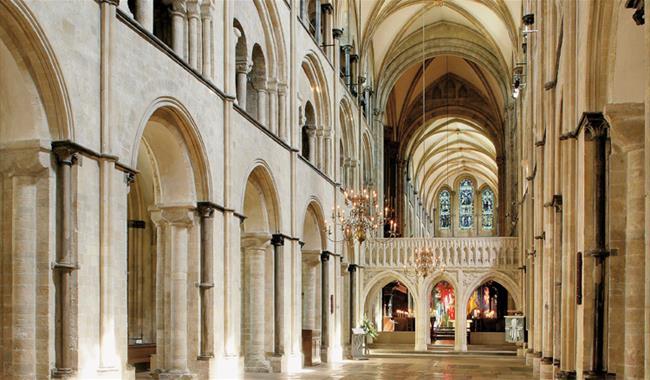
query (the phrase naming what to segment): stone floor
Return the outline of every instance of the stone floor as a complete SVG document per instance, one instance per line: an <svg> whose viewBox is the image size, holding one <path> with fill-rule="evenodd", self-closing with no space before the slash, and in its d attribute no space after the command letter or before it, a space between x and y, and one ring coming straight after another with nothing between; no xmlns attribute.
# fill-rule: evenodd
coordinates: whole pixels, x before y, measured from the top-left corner
<svg viewBox="0 0 650 380"><path fill-rule="evenodd" d="M401 354L372 355L367 361L347 361L330 365L324 365L306 369L298 373L288 374L246 374L245 379L347 379L351 380L366 379L396 379L400 380L431 379L439 379L452 380L456 379L471 380L485 379L498 380L532 379L532 368L526 367L523 359L514 356L475 354L455 355L440 355L428 353L422 354L405 353Z"/></svg>

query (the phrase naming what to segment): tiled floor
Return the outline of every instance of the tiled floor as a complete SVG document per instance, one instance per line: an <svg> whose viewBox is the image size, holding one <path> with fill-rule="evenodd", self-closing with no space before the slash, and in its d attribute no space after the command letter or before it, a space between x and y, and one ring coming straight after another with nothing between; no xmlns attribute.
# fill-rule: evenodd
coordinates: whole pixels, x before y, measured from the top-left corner
<svg viewBox="0 0 650 380"><path fill-rule="evenodd" d="M246 374L244 379L347 379L351 380L364 379L386 379L409 380L414 379L476 380L480 379L499 380L532 379L532 368L525 366L523 358L499 355L474 355L470 354L460 355L404 354L390 354L378 356L371 356L369 360L363 361L350 361L329 365L323 365L306 369L299 373L281 375L277 374Z"/></svg>

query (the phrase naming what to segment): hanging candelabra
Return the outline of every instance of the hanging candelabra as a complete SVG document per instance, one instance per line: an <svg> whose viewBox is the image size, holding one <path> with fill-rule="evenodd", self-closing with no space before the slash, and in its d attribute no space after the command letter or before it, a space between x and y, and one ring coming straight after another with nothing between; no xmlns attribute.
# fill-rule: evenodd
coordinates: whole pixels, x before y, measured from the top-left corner
<svg viewBox="0 0 650 380"><path fill-rule="evenodd" d="M432 249L427 246L422 247L415 248L415 257L414 261L415 267L414 266L415 273L418 277L425 278L435 272L436 269L441 269L439 270L444 271L445 267L439 262L441 261L439 256L436 256Z"/></svg>
<svg viewBox="0 0 650 380"><path fill-rule="evenodd" d="M382 209L377 202L377 195L376 191L365 189L357 193L353 190L344 192L344 198L345 209L338 206L333 212L332 219L334 228L340 228L343 234L343 238L347 241L357 240L359 243L363 243L369 235L373 234L383 228L387 209ZM328 224L328 234L332 235L332 225Z"/></svg>

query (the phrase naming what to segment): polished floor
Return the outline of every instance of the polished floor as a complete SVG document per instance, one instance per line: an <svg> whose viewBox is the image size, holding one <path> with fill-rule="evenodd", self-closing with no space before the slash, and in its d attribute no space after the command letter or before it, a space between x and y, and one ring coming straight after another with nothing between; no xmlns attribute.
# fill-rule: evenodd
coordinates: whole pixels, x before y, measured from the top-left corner
<svg viewBox="0 0 650 380"><path fill-rule="evenodd" d="M348 380L371 379L384 379L413 380L417 379L474 380L482 379L499 380L532 379L532 368L526 367L524 359L513 356L479 354L452 355L422 354L397 354L374 355L365 361L347 361L330 365L324 365L306 369L298 373L288 374L247 374L244 379L344 379Z"/></svg>

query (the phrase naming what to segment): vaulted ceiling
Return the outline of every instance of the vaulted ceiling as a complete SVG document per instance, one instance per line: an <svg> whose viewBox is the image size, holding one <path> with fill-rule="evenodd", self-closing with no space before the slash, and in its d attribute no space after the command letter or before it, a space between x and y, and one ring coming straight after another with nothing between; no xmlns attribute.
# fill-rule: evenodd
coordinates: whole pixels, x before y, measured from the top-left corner
<svg viewBox="0 0 650 380"><path fill-rule="evenodd" d="M376 107L383 112L386 139L399 145L397 159L407 161L410 175L426 207L435 207L434 197L442 185L449 184L458 173L469 173L498 192L497 162L506 154L504 127L507 109L512 103L510 86L513 68L520 59L522 0L354 0L362 58L376 80Z"/></svg>

